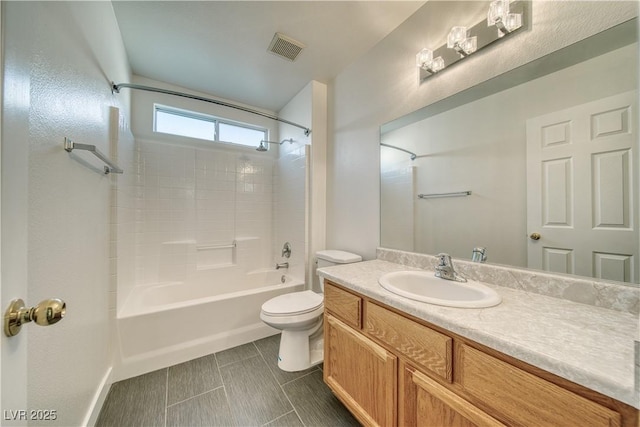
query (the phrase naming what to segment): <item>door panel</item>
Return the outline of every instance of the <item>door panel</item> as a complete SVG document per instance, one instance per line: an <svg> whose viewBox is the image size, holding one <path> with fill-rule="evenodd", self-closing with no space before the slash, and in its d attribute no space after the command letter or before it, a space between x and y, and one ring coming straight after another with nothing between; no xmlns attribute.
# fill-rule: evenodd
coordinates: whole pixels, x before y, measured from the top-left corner
<svg viewBox="0 0 640 427"><path fill-rule="evenodd" d="M574 274L618 281L633 282L638 281L639 267L638 198L633 196L638 190L637 104L636 91L632 91L527 120L527 219L528 233L540 233L540 240L528 240L528 267L554 272Z"/></svg>

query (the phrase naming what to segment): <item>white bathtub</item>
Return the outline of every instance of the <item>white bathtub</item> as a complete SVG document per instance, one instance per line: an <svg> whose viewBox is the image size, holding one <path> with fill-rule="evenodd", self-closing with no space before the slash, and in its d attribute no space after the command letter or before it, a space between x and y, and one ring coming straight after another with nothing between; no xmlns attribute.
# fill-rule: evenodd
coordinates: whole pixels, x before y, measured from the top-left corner
<svg viewBox="0 0 640 427"><path fill-rule="evenodd" d="M246 274L240 272L234 267L202 272L185 283L175 282L136 286L132 291L117 315L117 330L119 346L119 356L114 375L116 380L128 378L209 354L272 335L279 331L265 325L259 317L261 307L264 302L275 296L304 289L304 282L293 279L280 271L272 270L257 271Z"/></svg>

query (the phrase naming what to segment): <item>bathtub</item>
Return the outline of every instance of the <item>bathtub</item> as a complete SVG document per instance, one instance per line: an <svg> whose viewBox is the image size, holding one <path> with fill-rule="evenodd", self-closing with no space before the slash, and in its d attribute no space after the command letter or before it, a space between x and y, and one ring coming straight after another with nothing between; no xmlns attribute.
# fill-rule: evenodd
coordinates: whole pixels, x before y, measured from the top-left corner
<svg viewBox="0 0 640 427"><path fill-rule="evenodd" d="M185 282L168 282L150 285L135 286L117 314L118 355L114 371L115 380L125 379L243 344L280 332L264 324L259 317L262 304L271 298L286 293L304 290L304 281L294 279L278 270L263 270L245 273L232 268L207 271L190 278Z"/></svg>

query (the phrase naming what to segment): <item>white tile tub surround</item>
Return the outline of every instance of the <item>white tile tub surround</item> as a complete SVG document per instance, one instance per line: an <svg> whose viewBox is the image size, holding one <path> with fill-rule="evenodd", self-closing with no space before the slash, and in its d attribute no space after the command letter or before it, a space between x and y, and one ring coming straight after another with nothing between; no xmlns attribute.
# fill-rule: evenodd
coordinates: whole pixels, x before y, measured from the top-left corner
<svg viewBox="0 0 640 427"><path fill-rule="evenodd" d="M184 280L189 271L194 270L199 259L201 264L209 262L226 264L229 259L244 266L248 271L270 266L271 237L273 164L273 158L243 152L197 146L179 146L153 141L139 140L137 155L137 173L138 197L136 203L136 283L149 284L165 280ZM231 245L234 241L242 243L243 253L225 250L216 254L197 253L179 242L194 242L198 245Z"/></svg>
<svg viewBox="0 0 640 427"><path fill-rule="evenodd" d="M407 154L399 151L391 152L391 148L386 148L380 152L382 161L380 186L381 198L385 202L380 204L382 215L385 219L381 224L381 240L392 246L414 250L415 246L416 233L414 231L415 226L414 199L416 193L415 180L415 167L411 163ZM393 156L397 156L396 161L392 160Z"/></svg>
<svg viewBox="0 0 640 427"><path fill-rule="evenodd" d="M111 278L109 310L114 312L111 319L115 319L115 310L120 306L135 284L135 220L137 188L135 184L136 169L135 158L135 142L127 119L118 108L112 107L110 113L110 155L114 162L124 170L124 174L111 174L112 186L111 205L112 209L111 228L111 248L110 252L111 264Z"/></svg>
<svg viewBox="0 0 640 427"><path fill-rule="evenodd" d="M583 277L553 274L540 271L516 268L454 259L454 265L457 271L465 277L478 281L553 297L604 308L638 315L640 311L640 287L632 285L628 286L610 282L600 281ZM382 260L433 271L436 261L434 256L383 248L377 248L377 258Z"/></svg>

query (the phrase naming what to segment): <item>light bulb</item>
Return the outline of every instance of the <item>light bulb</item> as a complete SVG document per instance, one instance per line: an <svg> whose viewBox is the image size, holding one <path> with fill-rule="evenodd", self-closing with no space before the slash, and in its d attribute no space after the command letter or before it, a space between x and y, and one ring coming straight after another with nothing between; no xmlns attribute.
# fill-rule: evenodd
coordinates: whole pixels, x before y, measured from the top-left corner
<svg viewBox="0 0 640 427"><path fill-rule="evenodd" d="M418 52L416 56L416 66L420 68L424 68L425 64L430 64L433 60L433 52L429 49L425 48Z"/></svg>
<svg viewBox="0 0 640 427"><path fill-rule="evenodd" d="M467 38L467 28L463 26L456 26L452 28L447 39L447 48L454 48Z"/></svg>
<svg viewBox="0 0 640 427"><path fill-rule="evenodd" d="M442 57L435 57L431 63L431 67L430 68L433 73L435 73L440 71L445 68L443 67L445 66L444 61Z"/></svg>

